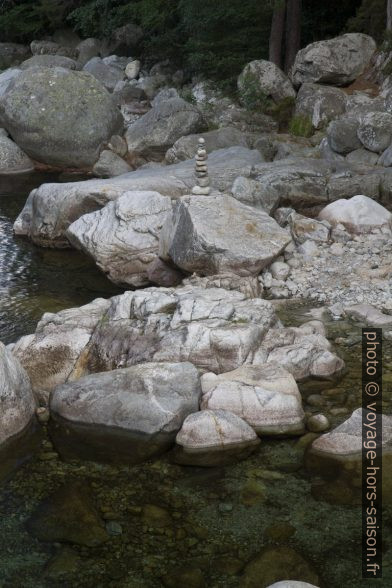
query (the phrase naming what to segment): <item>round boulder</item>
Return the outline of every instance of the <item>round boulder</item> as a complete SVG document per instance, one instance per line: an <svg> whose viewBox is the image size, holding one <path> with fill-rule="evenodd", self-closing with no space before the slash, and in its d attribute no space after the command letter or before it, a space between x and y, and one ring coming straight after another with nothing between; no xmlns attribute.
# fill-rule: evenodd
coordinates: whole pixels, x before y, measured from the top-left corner
<svg viewBox="0 0 392 588"><path fill-rule="evenodd" d="M95 78L87 73L68 70L61 68L46 68L30 68L22 73L10 83L0 106L0 121L16 142L29 156L38 161L55 166L83 168L92 166L98 159L102 144L110 139L111 135L121 133L123 122L122 117L109 94Z"/></svg>
<svg viewBox="0 0 392 588"><path fill-rule="evenodd" d="M296 93L288 77L272 62L263 60L256 60L247 64L238 79L238 87L242 101L246 100L246 95L252 93L259 93L265 95L266 98L271 98L275 102L279 102L287 98L295 98Z"/></svg>
<svg viewBox="0 0 392 588"><path fill-rule="evenodd" d="M392 139L392 114L385 112L370 112L363 117L358 129L358 136L364 147L370 151L377 153L380 153L386 150L390 144Z"/></svg>

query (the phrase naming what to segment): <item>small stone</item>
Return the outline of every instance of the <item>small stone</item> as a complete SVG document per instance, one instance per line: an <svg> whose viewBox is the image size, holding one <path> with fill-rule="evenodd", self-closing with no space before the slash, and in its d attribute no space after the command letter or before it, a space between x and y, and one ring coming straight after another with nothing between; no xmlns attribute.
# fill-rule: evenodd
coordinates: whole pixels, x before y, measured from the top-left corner
<svg viewBox="0 0 392 588"><path fill-rule="evenodd" d="M253 506L260 503L265 501L266 497L266 492L267 488L264 484L255 480L249 480L243 487L241 493L241 503L247 506Z"/></svg>
<svg viewBox="0 0 392 588"><path fill-rule="evenodd" d="M210 188L208 187L194 186L196 187L192 188L192 194L197 195L209 195L210 193Z"/></svg>
<svg viewBox="0 0 392 588"><path fill-rule="evenodd" d="M122 527L118 522L111 520L106 523L106 529L109 535L113 536L117 536L122 534L123 532Z"/></svg>
<svg viewBox="0 0 392 588"><path fill-rule="evenodd" d="M36 415L38 420L41 424L45 424L49 421L50 417L50 413L48 409L44 407L40 407L36 409Z"/></svg>
<svg viewBox="0 0 392 588"><path fill-rule="evenodd" d="M141 64L139 60L135 60L129 63L128 63L125 69L125 74L129 80L132 80L138 77L140 70Z"/></svg>
<svg viewBox="0 0 392 588"><path fill-rule="evenodd" d="M318 415L313 415L308 419L307 424L307 428L312 432L320 433L325 431L330 428L330 423L328 419L325 415L321 414L316 414Z"/></svg>

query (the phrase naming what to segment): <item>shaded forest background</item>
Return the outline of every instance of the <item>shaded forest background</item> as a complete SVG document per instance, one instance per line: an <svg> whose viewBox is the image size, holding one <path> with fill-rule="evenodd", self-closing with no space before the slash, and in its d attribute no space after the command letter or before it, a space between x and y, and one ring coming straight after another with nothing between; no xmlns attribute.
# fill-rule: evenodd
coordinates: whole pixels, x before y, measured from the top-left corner
<svg viewBox="0 0 392 588"><path fill-rule="evenodd" d="M116 28L130 22L140 25L146 33L138 50L139 55L151 62L168 58L174 61L190 75L199 74L218 80L234 79L246 63L254 59L268 59L272 17L278 0L91 0L0 0L0 41L26 42L47 37L56 30L65 26L71 27L83 38L91 37L108 38ZM329 38L344 32L362 32L372 35L379 44L383 42L386 26L386 12L387 0L330 0L323 2L312 0L302 0L300 40L300 45L304 46L314 41Z"/></svg>

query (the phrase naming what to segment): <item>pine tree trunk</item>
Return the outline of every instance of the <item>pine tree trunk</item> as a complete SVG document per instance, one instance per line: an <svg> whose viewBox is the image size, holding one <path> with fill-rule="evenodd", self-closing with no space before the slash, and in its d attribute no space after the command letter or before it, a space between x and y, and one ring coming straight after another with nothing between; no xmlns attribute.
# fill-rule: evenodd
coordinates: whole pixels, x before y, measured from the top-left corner
<svg viewBox="0 0 392 588"><path fill-rule="evenodd" d="M282 58L283 40L285 23L286 5L286 0L276 0L275 2L272 20L269 44L269 60L274 63L279 67L282 68Z"/></svg>
<svg viewBox="0 0 392 588"><path fill-rule="evenodd" d="M301 22L302 0L288 0L287 7L286 32L286 47L285 64L284 69L286 73L288 72L294 63L295 57L300 48L301 38Z"/></svg>
<svg viewBox="0 0 392 588"><path fill-rule="evenodd" d="M392 30L392 0L388 0L387 3L387 27L386 27L388 31Z"/></svg>

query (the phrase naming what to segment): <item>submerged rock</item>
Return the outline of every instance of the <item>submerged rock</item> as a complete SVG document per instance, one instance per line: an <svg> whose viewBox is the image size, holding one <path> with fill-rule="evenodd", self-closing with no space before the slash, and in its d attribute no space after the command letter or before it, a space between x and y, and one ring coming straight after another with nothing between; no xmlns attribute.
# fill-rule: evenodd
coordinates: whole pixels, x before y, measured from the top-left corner
<svg viewBox="0 0 392 588"><path fill-rule="evenodd" d="M94 505L89 488L84 482L73 482L62 486L40 504L27 523L28 532L41 541L46 542L62 542L91 547L97 546L107 541L109 537Z"/></svg>
<svg viewBox="0 0 392 588"><path fill-rule="evenodd" d="M245 570L240 583L241 588L265 588L277 581L282 580L289 580L298 578L302 578L313 585L319 583L319 579L317 574L311 565L305 560L301 554L288 545L273 547L267 547L246 566Z"/></svg>
<svg viewBox="0 0 392 588"><path fill-rule="evenodd" d="M228 411L227 410L203 410L188 416L185 420L176 438L176 443L182 450L175 453L175 461L184 465L206 466L210 467L227 464L237 460L246 458L252 453L259 443L256 433L243 419Z"/></svg>
<svg viewBox="0 0 392 588"><path fill-rule="evenodd" d="M50 404L52 419L51 432L56 446L64 457L78 457L103 461L137 463L163 452L170 447L185 418L199 408L200 387L198 373L195 367L189 363L144 363L127 368L105 373L93 374L56 388L51 397Z"/></svg>

